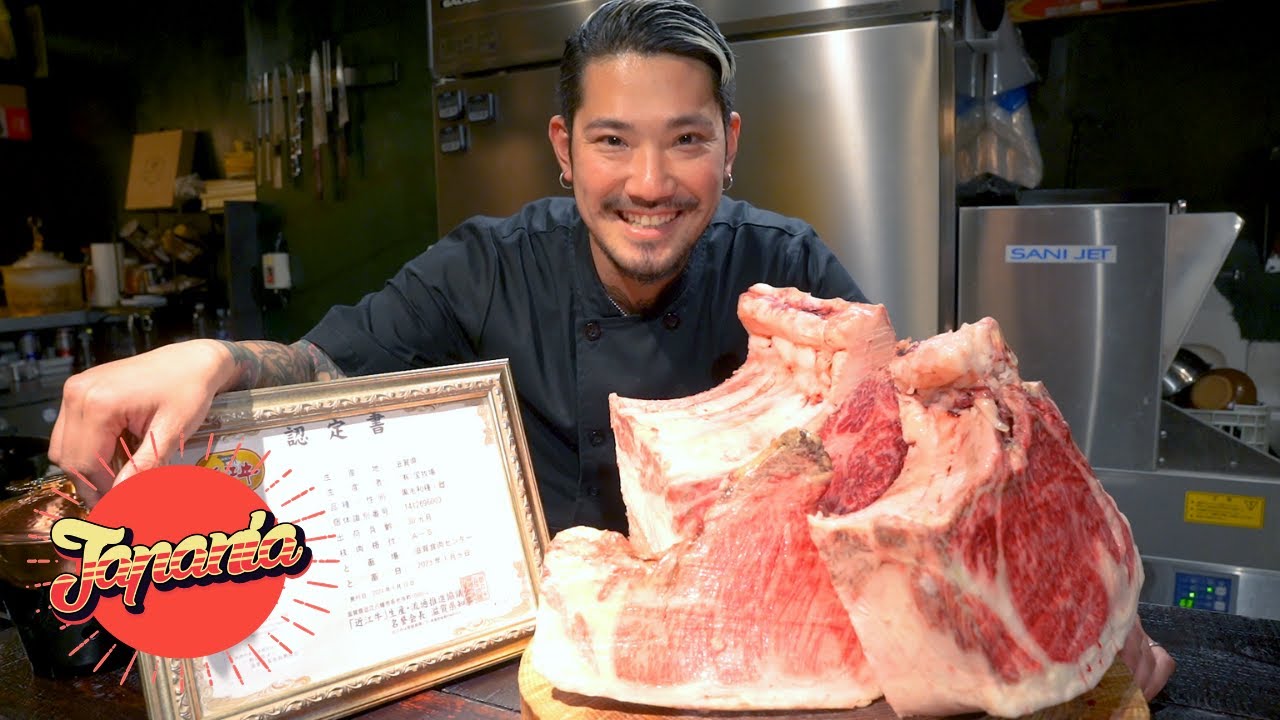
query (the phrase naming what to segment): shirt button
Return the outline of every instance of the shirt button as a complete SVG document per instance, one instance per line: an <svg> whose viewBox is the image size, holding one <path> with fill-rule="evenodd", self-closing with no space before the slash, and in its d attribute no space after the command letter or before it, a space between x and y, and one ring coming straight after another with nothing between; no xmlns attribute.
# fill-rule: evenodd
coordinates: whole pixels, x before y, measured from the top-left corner
<svg viewBox="0 0 1280 720"><path fill-rule="evenodd" d="M669 330L675 330L680 325L680 318L676 313L672 312L673 313L667 313L663 318L663 326Z"/></svg>
<svg viewBox="0 0 1280 720"><path fill-rule="evenodd" d="M596 341L602 336L602 330L598 322L594 321L588 321L584 327L584 333L586 338L590 341Z"/></svg>
<svg viewBox="0 0 1280 720"><path fill-rule="evenodd" d="M588 435L589 442L593 446L601 446L605 441L605 436L603 432L599 430L592 430Z"/></svg>
<svg viewBox="0 0 1280 720"><path fill-rule="evenodd" d="M587 494L590 496L595 497L599 495L599 488L594 485L589 485L586 489Z"/></svg>

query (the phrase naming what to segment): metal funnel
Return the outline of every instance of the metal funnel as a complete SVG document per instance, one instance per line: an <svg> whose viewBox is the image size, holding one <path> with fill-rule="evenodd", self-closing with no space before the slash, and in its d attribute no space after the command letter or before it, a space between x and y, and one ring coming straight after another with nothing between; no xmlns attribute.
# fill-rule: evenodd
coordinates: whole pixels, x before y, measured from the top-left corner
<svg viewBox="0 0 1280 720"><path fill-rule="evenodd" d="M1161 373L1168 369L1190 326L1243 224L1243 220L1235 213L1176 213L1169 216L1165 258L1165 280L1163 321L1161 341Z"/></svg>

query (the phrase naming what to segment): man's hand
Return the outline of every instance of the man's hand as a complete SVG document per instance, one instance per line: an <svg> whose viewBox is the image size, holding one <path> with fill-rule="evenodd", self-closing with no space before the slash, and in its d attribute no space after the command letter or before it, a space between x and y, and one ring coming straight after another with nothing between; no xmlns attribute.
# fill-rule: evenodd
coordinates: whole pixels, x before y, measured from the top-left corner
<svg viewBox="0 0 1280 720"><path fill-rule="evenodd" d="M1146 700L1150 701L1163 688L1176 667L1176 663L1170 655L1163 647L1151 640L1142 628L1141 621L1136 621L1120 653L1121 658L1131 670L1136 685L1141 689Z"/></svg>
<svg viewBox="0 0 1280 720"><path fill-rule="evenodd" d="M91 484L86 487L77 477L76 484L90 507L110 488L136 473L160 465L177 450L182 438L191 436L203 422L216 395L223 391L286 385L344 377L342 372L322 350L304 339L290 345L261 341L232 342L212 340L197 340L165 346L145 354L95 367L69 378L64 385L62 407L52 433L49 454L51 461L69 473L83 475ZM116 473L108 467L120 449L120 437L126 430L140 441L137 448L131 450L133 459Z"/></svg>
<svg viewBox="0 0 1280 720"><path fill-rule="evenodd" d="M219 341L197 340L165 346L144 354L94 367L70 377L64 385L61 409L50 439L49 460L73 475L78 472L92 483L89 488L77 479L77 486L90 506L115 484L140 471L157 466L178 449L180 434L188 437L201 425L216 394L234 381L238 369L230 351ZM133 452L133 460L114 475L103 463L109 464L120 449L120 437L125 430L142 441Z"/></svg>

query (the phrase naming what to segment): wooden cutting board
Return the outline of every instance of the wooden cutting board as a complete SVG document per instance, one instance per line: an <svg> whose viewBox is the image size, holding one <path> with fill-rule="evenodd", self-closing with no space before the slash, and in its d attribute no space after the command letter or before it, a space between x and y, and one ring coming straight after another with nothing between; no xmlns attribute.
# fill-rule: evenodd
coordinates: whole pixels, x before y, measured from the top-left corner
<svg viewBox="0 0 1280 720"><path fill-rule="evenodd" d="M522 702L522 717L526 720L645 720L652 718L667 720L769 720L786 718L790 720L900 720L883 699L858 710L749 712L731 711L687 711L624 703L606 699L573 694L556 689L534 669L526 652L519 669L519 686ZM1126 665L1116 660L1095 689L1071 701L1026 716L1018 720L1150 720L1149 708ZM987 720L992 716L972 714L963 716L967 720Z"/></svg>

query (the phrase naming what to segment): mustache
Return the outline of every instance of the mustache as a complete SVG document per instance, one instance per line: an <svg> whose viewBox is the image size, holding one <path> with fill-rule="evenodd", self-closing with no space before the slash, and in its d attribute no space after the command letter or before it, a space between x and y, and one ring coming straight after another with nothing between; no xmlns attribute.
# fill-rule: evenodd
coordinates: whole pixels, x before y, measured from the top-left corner
<svg viewBox="0 0 1280 720"><path fill-rule="evenodd" d="M623 196L609 196L602 201L602 208L607 211L618 212L655 211L655 210L684 211L691 210L697 207L698 203L697 199L687 196L679 196L651 203L633 201Z"/></svg>

